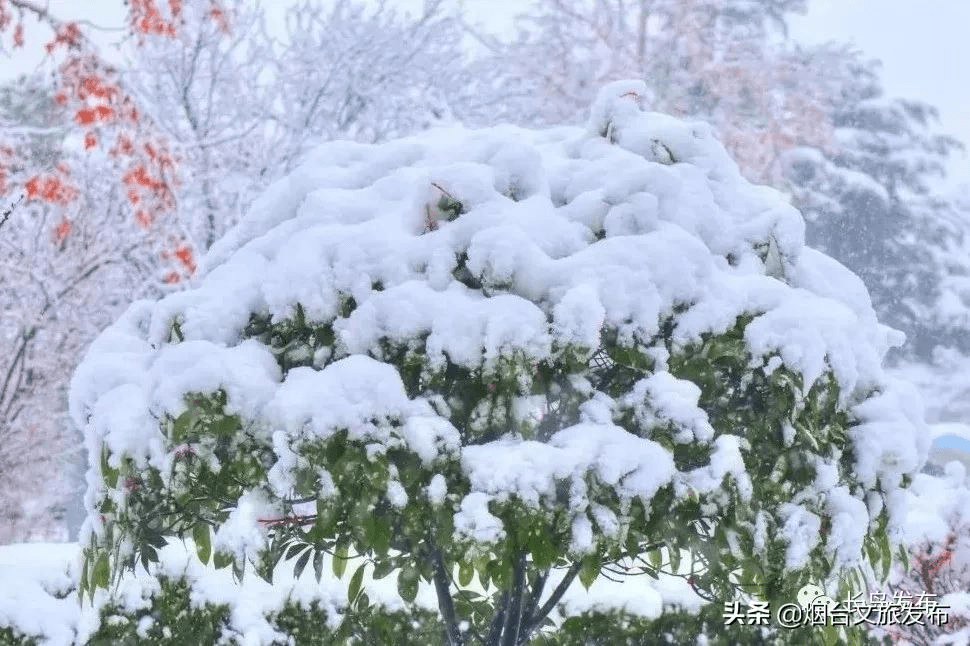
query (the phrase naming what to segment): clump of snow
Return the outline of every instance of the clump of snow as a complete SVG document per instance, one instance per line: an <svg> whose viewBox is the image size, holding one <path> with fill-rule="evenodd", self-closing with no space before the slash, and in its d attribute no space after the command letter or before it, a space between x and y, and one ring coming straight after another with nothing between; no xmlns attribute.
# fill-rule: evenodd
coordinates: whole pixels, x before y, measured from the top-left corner
<svg viewBox="0 0 970 646"><path fill-rule="evenodd" d="M861 422L849 430L857 453L856 474L860 481L871 487L878 479L889 487L897 486L904 474L916 472L926 459L930 443L930 432L925 422L921 398L913 385L899 380L885 378L881 391L855 406L853 412Z"/></svg>
<svg viewBox="0 0 970 646"><path fill-rule="evenodd" d="M599 612L608 613L620 611L641 619L656 619L664 611L698 612L707 602L693 591L685 577L660 573L657 580L643 575L616 580L601 578L594 581L588 590L580 586L572 586L563 597L559 610L559 617L564 618ZM553 575L550 580L554 587L560 577Z"/></svg>
<svg viewBox="0 0 970 646"><path fill-rule="evenodd" d="M0 546L0 627L7 626L15 628L19 633L30 636L43 636L49 646L73 645L77 627L78 603L70 593L79 574L80 550L76 544L33 543L29 544Z"/></svg>
<svg viewBox="0 0 970 646"><path fill-rule="evenodd" d="M858 522L858 518L864 518L868 515L865 502L851 495L847 487L843 486L829 488L826 492L829 518L831 523L826 545L834 554L839 565L851 564L857 560L862 548L866 530L866 525Z"/></svg>
<svg viewBox="0 0 970 646"><path fill-rule="evenodd" d="M954 529L970 527L970 485L967 481L961 464L953 462L953 468L943 477L936 477L922 472L916 475L910 488L904 492L903 497L907 511L905 523L903 527L903 536L908 544L917 544L925 542L935 544L943 543L948 533ZM965 558L970 558L970 550L963 550Z"/></svg>
<svg viewBox="0 0 970 646"><path fill-rule="evenodd" d="M279 510L274 507L261 491L250 491L245 493L238 499L236 507L231 511L227 520L218 527L213 544L214 548L232 553L238 562L242 562L247 554L252 554L262 546L266 535L266 523L259 523L260 519L279 517Z"/></svg>
<svg viewBox="0 0 970 646"><path fill-rule="evenodd" d="M674 480L675 492L682 496L684 492L709 493L720 487L727 476L731 476L740 496L743 501L751 500L752 493L752 484L746 470L741 452L742 445L748 449L746 440L737 436L724 434L714 440L709 464L678 475Z"/></svg>
<svg viewBox="0 0 970 646"><path fill-rule="evenodd" d="M692 382L678 379L666 371L659 371L635 384L633 389L625 398L623 403L630 405L641 425L646 428L671 423L679 430L675 440L681 443L695 441L710 441L714 435L714 428L710 425L707 414L698 406L698 400L701 394L700 388Z"/></svg>
<svg viewBox="0 0 970 646"><path fill-rule="evenodd" d="M802 567L807 561L811 552L819 542L820 538L821 520L818 515L801 505L786 503L782 505L781 513L784 518L783 530L790 541L786 551L786 567L795 568Z"/></svg>
<svg viewBox="0 0 970 646"><path fill-rule="evenodd" d="M447 494L447 483L445 478L440 474L435 474L432 478L430 483L427 488L428 499L434 504L440 504L444 501Z"/></svg>
<svg viewBox="0 0 970 646"><path fill-rule="evenodd" d="M484 493L477 492L467 495L462 501L460 510L455 514L454 521L456 533L470 538L478 543L488 543L498 541L505 533L502 522L490 512L487 505L489 499Z"/></svg>

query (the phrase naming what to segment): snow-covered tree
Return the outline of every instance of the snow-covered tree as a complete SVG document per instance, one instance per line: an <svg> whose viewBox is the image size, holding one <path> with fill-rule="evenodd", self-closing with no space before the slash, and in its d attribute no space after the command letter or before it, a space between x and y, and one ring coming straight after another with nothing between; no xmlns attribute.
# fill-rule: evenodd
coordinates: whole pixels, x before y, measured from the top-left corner
<svg viewBox="0 0 970 646"><path fill-rule="evenodd" d="M196 248L205 249L237 220L254 196L297 164L311 143L343 138L371 142L415 132L449 116L445 96L461 82L460 24L438 1L426 3L418 16L400 13L383 3L374 8L349 0L341 0L326 8L310 1L286 9L283 32L276 38L268 30L263 8L243 0L220 3L220 20L213 20L210 2L195 0L178 4L178 31L144 35L133 47L124 77L176 149L182 181L176 188L177 206Z"/></svg>
<svg viewBox="0 0 970 646"><path fill-rule="evenodd" d="M104 179L115 165L112 158L87 151L72 137L51 97L53 89L36 75L0 89L0 122L13 159L20 160L7 166L10 184L26 181L25 192L18 201L9 193L12 207L0 232L0 308L4 313L0 327L0 495L0 543L42 537L66 538L62 514L69 463L76 460L78 438L66 418L66 391L70 376L88 341L121 312L121 307L153 278L151 270L156 268L148 235L130 219L124 192ZM70 183L59 179L60 169L72 164ZM36 175L39 168L49 172Z"/></svg>
<svg viewBox="0 0 970 646"><path fill-rule="evenodd" d="M124 79L170 142L179 160L178 173L181 180L174 188L175 207L195 249L206 249L236 220L251 198L273 178L267 176L272 156L265 132L273 116L274 95L265 78L274 57L273 44L265 29L262 9L248 1L221 2L216 10L208 0L193 0L178 3L173 19L178 21L178 30L147 33L129 44Z"/></svg>
<svg viewBox="0 0 970 646"><path fill-rule="evenodd" d="M888 638L888 643L906 646L933 646L939 644L963 644L970 640L970 489L965 466L956 460L943 466L943 473L939 476L923 473L916 475L911 488L906 494L909 510L905 533L911 559L897 564L884 591L888 598L918 599L920 594L931 595L930 600L945 607L948 620L941 625L923 620L918 622L904 621L876 630Z"/></svg>
<svg viewBox="0 0 970 646"><path fill-rule="evenodd" d="M397 11L390 2L369 4L350 0L338 0L325 10L318 2L302 2L287 11L286 49L274 62L274 70L281 83L275 122L285 143L279 168L289 172L309 145L335 139L349 139L371 143L411 134L452 118L450 103L461 100L460 91L469 82L461 42L463 34L457 15L441 0L425 0L418 15Z"/></svg>
<svg viewBox="0 0 970 646"><path fill-rule="evenodd" d="M797 142L821 146L829 144L825 78L815 74L810 57L784 40L787 17L804 10L804 0L633 0L541 0L518 19L519 36L509 43L472 31L488 52L477 64L474 83L483 111L462 115L465 120L504 118L522 125L543 125L575 119L582 114L603 82L627 77L644 79L650 90L648 105L660 112L709 121L748 179L778 185L783 171L780 154Z"/></svg>
<svg viewBox="0 0 970 646"><path fill-rule="evenodd" d="M969 346L965 326L968 316L967 301L958 281L970 272L965 253L970 211L960 209L958 203L935 195L930 181L944 175L948 155L960 146L959 142L936 131L936 111L926 103L885 98L875 64L849 52L831 61L829 73L843 78L831 115L836 145L826 153L816 149L796 149L786 157L795 202L809 222L808 241L834 257L863 278L872 295L875 308L885 322L908 333L907 351L928 360L936 344Z"/></svg>
<svg viewBox="0 0 970 646"><path fill-rule="evenodd" d="M171 282L185 277L195 267L191 252L171 215L173 158L152 122L124 86L117 69L107 62L77 23L61 21L43 4L26 0L0 0L0 35L15 48L42 46L48 55L36 77L4 88L0 135L0 186L5 204L17 203L0 236L0 306L3 310L0 397L0 435L3 441L0 487L0 542L67 535L55 509L63 506L69 468L63 462L69 447L78 443L66 417L66 393L70 372L87 343L132 299L156 292L164 279ZM145 13L155 3L143 1L130 4L133 31L155 28ZM43 45L43 31L50 31L50 40Z"/></svg>
<svg viewBox="0 0 970 646"><path fill-rule="evenodd" d="M324 146L256 201L247 217L209 251L194 288L154 301L138 301L94 343L72 382L71 411L91 453L79 594L103 603L112 581L124 583L131 568L155 580L150 597L165 610L131 617L124 593L105 628L118 640L185 629L158 623L203 608L215 637L232 641L245 618L304 643L351 643L393 633L395 643L470 644L585 643L592 624L603 641L622 644L661 624L670 638L727 635L717 613L725 600L788 602L809 581L843 594L887 575L902 524L900 494L926 456L926 434L914 392L884 376L880 361L899 336L878 323L862 283L839 264L803 244L804 222L777 192L748 183L706 126L642 111L643 82L609 84L596 98L586 128L441 130L376 146L340 141ZM242 582L276 581L258 611L242 612L210 577L226 577L229 566ZM316 578L353 571L346 586L331 581L307 597L291 580L307 578L311 563ZM817 628L752 632L752 640L804 643ZM821 630L827 643L863 640L857 631ZM172 560L180 536L194 546L189 557ZM281 617L287 604L303 605L297 619ZM388 579L396 592L374 593Z"/></svg>

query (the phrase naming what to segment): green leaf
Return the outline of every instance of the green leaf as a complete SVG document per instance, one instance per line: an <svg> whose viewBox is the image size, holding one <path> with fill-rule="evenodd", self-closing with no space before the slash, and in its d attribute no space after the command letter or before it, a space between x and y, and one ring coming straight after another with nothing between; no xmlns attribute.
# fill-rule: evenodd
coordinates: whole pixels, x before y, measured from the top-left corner
<svg viewBox="0 0 970 646"><path fill-rule="evenodd" d="M486 570L478 570L478 576L480 584L483 589L488 589L492 582L489 572Z"/></svg>
<svg viewBox="0 0 970 646"><path fill-rule="evenodd" d="M297 560L294 566L294 577L299 578L304 570L314 552L314 549L307 549Z"/></svg>
<svg viewBox="0 0 970 646"><path fill-rule="evenodd" d="M91 581L93 589L102 588L108 588L110 570L109 569L108 557L106 553L102 553L98 558L95 563L91 573Z"/></svg>
<svg viewBox="0 0 970 646"><path fill-rule="evenodd" d="M316 503L317 516L314 525L314 529L319 528L324 535L331 533L337 518L337 506L327 499L318 498Z"/></svg>
<svg viewBox="0 0 970 646"><path fill-rule="evenodd" d="M101 463L101 469L104 480L107 486L110 488L116 487L119 475L119 471L109 466L108 459L108 450L106 447L102 450Z"/></svg>
<svg viewBox="0 0 970 646"><path fill-rule="evenodd" d="M875 539L871 539L864 542L864 548L869 560L871 566L875 569L878 563L878 548Z"/></svg>
<svg viewBox="0 0 970 646"><path fill-rule="evenodd" d="M382 556L387 554L390 546L391 534L391 528L390 523L385 517L375 517L371 543L372 547L377 554Z"/></svg>
<svg viewBox="0 0 970 646"><path fill-rule="evenodd" d="M905 545L899 544L897 552L897 557L901 563L908 563L909 559Z"/></svg>
<svg viewBox="0 0 970 646"><path fill-rule="evenodd" d="M888 533L884 531L879 536L880 555L882 559L882 580L884 581L888 578L892 563L892 549L889 540Z"/></svg>
<svg viewBox="0 0 970 646"><path fill-rule="evenodd" d="M90 557L86 555L83 560L81 573L78 588L78 597L79 603L83 601L84 592L88 589L88 574L90 562Z"/></svg>
<svg viewBox="0 0 970 646"><path fill-rule="evenodd" d="M236 416L220 416L209 425L208 430L212 435L219 436L228 436L233 434L240 428L240 419Z"/></svg>
<svg viewBox="0 0 970 646"><path fill-rule="evenodd" d="M679 546L670 546L667 548L669 556L671 572L675 574L678 573L681 560L681 552Z"/></svg>
<svg viewBox="0 0 970 646"><path fill-rule="evenodd" d="M338 544L334 553L332 565L334 575L339 579L341 578L346 570L348 558L348 546L345 544Z"/></svg>
<svg viewBox="0 0 970 646"><path fill-rule="evenodd" d="M474 575L474 568L471 564L465 563L459 563L458 582L463 587L468 586L471 582Z"/></svg>
<svg viewBox="0 0 970 646"><path fill-rule="evenodd" d="M839 627L834 625L824 625L822 628L822 636L825 646L834 646L839 643Z"/></svg>
<svg viewBox="0 0 970 646"><path fill-rule="evenodd" d="M600 574L601 564L600 558L598 554L591 554L586 556L582 559L578 576L584 587L588 590L591 585Z"/></svg>
<svg viewBox="0 0 970 646"><path fill-rule="evenodd" d="M754 586L758 583L758 575L755 567L744 566L741 570L739 582L745 591L750 592Z"/></svg>
<svg viewBox="0 0 970 646"><path fill-rule="evenodd" d="M397 583L398 591L401 597L408 603L413 602L416 597L418 589L418 573L416 569L410 565L406 565L400 572L398 576Z"/></svg>
<svg viewBox="0 0 970 646"><path fill-rule="evenodd" d="M284 554L284 560L288 561L294 558L298 554L304 550L309 549L310 546L305 543L295 541L287 548Z"/></svg>
<svg viewBox="0 0 970 646"><path fill-rule="evenodd" d="M550 567L558 555L555 544L545 536L540 536L532 540L531 550L533 563L537 569L544 569Z"/></svg>
<svg viewBox="0 0 970 646"><path fill-rule="evenodd" d="M147 571L150 563L157 563L159 559L158 558L157 552L154 547L148 546L147 545L142 547L140 558L141 563L144 569Z"/></svg>
<svg viewBox="0 0 970 646"><path fill-rule="evenodd" d="M213 562L216 569L222 569L230 565L233 561L232 555L225 552L220 551L216 551L214 555Z"/></svg>
<svg viewBox="0 0 970 646"><path fill-rule="evenodd" d="M238 581L242 581L244 577L245 571L245 561L237 561L233 558L232 565L234 578Z"/></svg>
<svg viewBox="0 0 970 646"><path fill-rule="evenodd" d="M348 601L352 603L356 598L361 589L364 572L367 563L364 563L359 566L351 577L348 589Z"/></svg>
<svg viewBox="0 0 970 646"><path fill-rule="evenodd" d="M321 550L317 550L313 556L313 565L314 569L315 577L318 582L322 579L323 566L323 560L324 552Z"/></svg>
<svg viewBox="0 0 970 646"><path fill-rule="evenodd" d="M193 540L195 542L197 555L203 564L208 564L212 552L211 548L210 529L207 523L201 522L195 525L192 530Z"/></svg>
<svg viewBox="0 0 970 646"><path fill-rule="evenodd" d="M858 588L858 576L856 567L851 567L846 573L844 577L844 582L846 591L845 598L851 598Z"/></svg>
<svg viewBox="0 0 970 646"><path fill-rule="evenodd" d="M394 561L389 559L384 560L380 560L375 563L374 569L371 577L376 580L382 579L392 572L396 567Z"/></svg>
<svg viewBox="0 0 970 646"><path fill-rule="evenodd" d="M497 587L502 588L506 585L511 569L511 565L508 561L492 559L485 564L485 571L489 578Z"/></svg>

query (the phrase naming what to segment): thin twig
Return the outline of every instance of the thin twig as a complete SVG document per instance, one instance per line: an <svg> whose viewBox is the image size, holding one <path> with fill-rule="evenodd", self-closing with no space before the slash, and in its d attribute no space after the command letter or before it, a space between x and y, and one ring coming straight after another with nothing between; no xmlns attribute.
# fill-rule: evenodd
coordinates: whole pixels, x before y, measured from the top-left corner
<svg viewBox="0 0 970 646"><path fill-rule="evenodd" d="M5 224L7 220L13 212L16 207L22 202L25 196L22 193L19 198L14 202L4 211L0 220L0 229Z"/></svg>

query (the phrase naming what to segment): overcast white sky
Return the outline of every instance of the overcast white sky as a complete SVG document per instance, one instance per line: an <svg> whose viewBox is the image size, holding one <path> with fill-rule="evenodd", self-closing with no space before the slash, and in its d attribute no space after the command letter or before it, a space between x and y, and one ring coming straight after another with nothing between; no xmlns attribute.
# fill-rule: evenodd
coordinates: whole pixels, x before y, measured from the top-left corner
<svg viewBox="0 0 970 646"><path fill-rule="evenodd" d="M809 0L809 15L792 20L792 35L803 42L814 43L834 40L853 43L869 57L882 60L885 86L888 94L922 100L939 108L943 129L970 145L970 0ZM48 0L55 15L85 18L104 25L120 25L124 14L121 0ZM527 4L527 0L457 0L462 2L473 20L494 31L509 30L512 14ZM949 185L970 184L970 156L964 155L953 163ZM8 77L37 62L19 61L3 61L0 77ZM390 0L406 6L420 6L420 0ZM286 4L289 0L266 0L263 5L271 7Z"/></svg>

